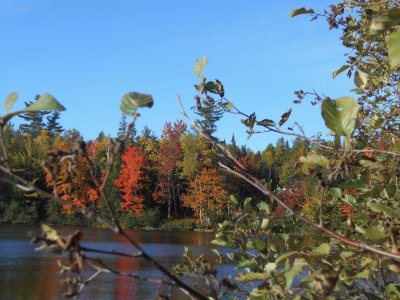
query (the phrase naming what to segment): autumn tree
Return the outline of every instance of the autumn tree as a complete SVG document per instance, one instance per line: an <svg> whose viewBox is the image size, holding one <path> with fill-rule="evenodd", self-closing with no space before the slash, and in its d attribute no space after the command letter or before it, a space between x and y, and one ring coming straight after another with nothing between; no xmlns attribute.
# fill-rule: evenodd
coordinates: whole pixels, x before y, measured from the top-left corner
<svg viewBox="0 0 400 300"><path fill-rule="evenodd" d="M99 198L96 190L96 186L92 179L91 168L89 161L84 155L75 154L68 157L62 161L58 162L59 166L58 172L54 172L55 178L53 178L52 173L48 171L46 176L46 180L49 187L54 188L55 191L65 203L63 206L63 212L67 214L72 214L74 213L69 204L71 203L75 206L83 208L88 207L97 207ZM71 135L63 136L58 136L54 142L54 148L60 151L66 152L75 150L75 152L79 153L79 147L84 147L84 146L79 133L76 129Z"/></svg>
<svg viewBox="0 0 400 300"><path fill-rule="evenodd" d="M143 188L142 180L143 176L143 167L145 159L142 153L142 149L137 146L127 146L126 150L121 157L122 161L121 171L119 177L114 181L117 187L121 194L122 201L121 202L121 208L123 212L134 213L141 213L145 207L143 203L144 201L144 197L141 193L141 189Z"/></svg>
<svg viewBox="0 0 400 300"><path fill-rule="evenodd" d="M222 177L215 168L203 168L190 184L186 194L182 198L183 204L186 206L191 208L199 218L201 223L203 223L207 217L207 213L212 212L222 215L223 214L228 202L228 196L223 187Z"/></svg>
<svg viewBox="0 0 400 300"><path fill-rule="evenodd" d="M159 142L155 134L151 130L151 129L146 126L138 137L138 143L142 148L142 152L145 158L145 161L143 167L143 178L142 182L146 189L143 190L145 198L145 203L147 208L153 208L156 204L153 198L153 193L156 189L158 184L158 164Z"/></svg>
<svg viewBox="0 0 400 300"><path fill-rule="evenodd" d="M178 163L178 165L181 169L180 177L184 180L190 181L194 179L199 172L203 167L212 167L212 156L214 155L214 151L211 145L205 138L195 134L191 133L187 133L181 137L182 159Z"/></svg>
<svg viewBox="0 0 400 300"><path fill-rule="evenodd" d="M167 214L169 219L171 216L171 209L174 208L175 215L178 215L178 211L180 208L180 195L179 178L177 166L178 161L181 159L182 151L180 139L186 130L186 126L181 119L171 124L169 121L165 124L159 144L160 146L158 156L159 167L158 172L159 180L157 189L154 193L155 200L162 203L167 203Z"/></svg>

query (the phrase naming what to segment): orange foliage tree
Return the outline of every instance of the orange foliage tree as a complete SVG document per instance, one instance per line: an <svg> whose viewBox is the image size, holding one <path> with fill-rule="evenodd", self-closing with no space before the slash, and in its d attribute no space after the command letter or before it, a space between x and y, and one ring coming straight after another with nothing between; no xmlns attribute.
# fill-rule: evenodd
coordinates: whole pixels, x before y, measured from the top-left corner
<svg viewBox="0 0 400 300"><path fill-rule="evenodd" d="M121 193L121 197L123 201L121 203L121 207L122 211L126 212L130 212L141 213L145 207L144 203L144 196L138 193L142 190L143 186L142 182L143 178L143 167L145 162L145 158L140 147L134 146L127 146L125 151L121 157L122 162L121 171L118 178L115 181L116 186Z"/></svg>
<svg viewBox="0 0 400 300"><path fill-rule="evenodd" d="M182 198L183 204L188 207L192 208L196 215L200 218L200 222L204 223L205 213L213 211L218 214L222 214L225 207L226 207L228 200L227 201L228 196L223 187L223 179L221 175L220 176L215 168L203 168L200 172L190 184L187 193Z"/></svg>
<svg viewBox="0 0 400 300"><path fill-rule="evenodd" d="M65 203L63 206L63 212L67 214L71 214L75 211L68 205L70 204L82 208L92 205L98 205L99 198L97 193L95 184L91 178L89 162L83 156L78 155L62 160L60 163L60 168L55 180L56 186L56 192ZM74 143L73 139L66 139L60 136L57 136L54 142L54 148L63 151L69 151ZM46 174L46 182L48 186L53 186L53 181L49 173Z"/></svg>

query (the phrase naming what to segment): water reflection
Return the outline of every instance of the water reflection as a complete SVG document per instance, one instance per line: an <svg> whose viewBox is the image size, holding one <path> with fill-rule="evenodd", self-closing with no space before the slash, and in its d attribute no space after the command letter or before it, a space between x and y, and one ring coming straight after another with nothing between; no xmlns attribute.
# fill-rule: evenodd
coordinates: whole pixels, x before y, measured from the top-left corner
<svg viewBox="0 0 400 300"><path fill-rule="evenodd" d="M62 299L59 269L57 265L58 256L44 252L37 252L33 250L35 246L30 243L27 233L33 227L17 225L0 225L0 299ZM195 254L210 253L210 242L214 237L213 233L145 231L129 231L130 235L141 244L143 248L168 268L181 261L184 246L190 246ZM112 274L101 274L87 286L79 299L151 299L161 290L159 285L124 277L119 277ZM107 230L84 229L84 246L106 250L133 251L129 244ZM94 257L100 257L109 265L124 272L134 272L146 277L160 278L161 274L148 263L140 259L121 257L113 257L97 253ZM77 229L64 227L58 230L63 233L70 233ZM87 278L93 274L94 270L89 269L82 275ZM175 299L182 299L178 294ZM39 232L39 227L34 229Z"/></svg>
<svg viewBox="0 0 400 300"><path fill-rule="evenodd" d="M136 296L136 290L137 288L135 282L132 278L126 277L117 277L116 282L116 299L120 300L127 299L134 299ZM117 269L122 272L127 273L137 273L139 265L137 259L125 257L118 257L117 262Z"/></svg>

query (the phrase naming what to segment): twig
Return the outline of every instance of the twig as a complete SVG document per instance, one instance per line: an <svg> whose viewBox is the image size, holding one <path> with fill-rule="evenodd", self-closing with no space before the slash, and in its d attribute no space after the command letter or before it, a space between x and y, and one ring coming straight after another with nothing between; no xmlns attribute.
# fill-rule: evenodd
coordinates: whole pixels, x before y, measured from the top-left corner
<svg viewBox="0 0 400 300"><path fill-rule="evenodd" d="M188 121L192 124L199 134L205 138L214 146L218 149L228 158L229 158L242 173L232 169L219 161L219 165L226 171L246 181L272 200L276 201L280 205L292 215L301 221L311 226L333 238L339 240L345 244L377 254L386 257L400 261L400 255L398 254L387 252L365 244L363 243L351 240L332 231L326 228L322 224L318 224L304 217L285 204L283 200L276 196L255 177L247 172L246 168L234 157L227 147L220 143L218 143L207 134L203 128L197 122L193 122L188 116L178 94L178 101L181 107L182 113Z"/></svg>
<svg viewBox="0 0 400 300"><path fill-rule="evenodd" d="M85 252L89 252L103 254L121 256L126 257L137 258L142 256L142 254L143 253L139 252L135 254L131 254L114 250L114 249L108 251L106 250L95 249L82 246L81 245L80 249Z"/></svg>
<svg viewBox="0 0 400 300"><path fill-rule="evenodd" d="M170 272L156 260L143 250L141 246L134 240L122 229L113 209L111 202L104 192L105 185L108 178L112 164L110 163L107 168L105 179L101 185L94 175L94 169L91 163L90 159L87 155L82 143L79 146L79 150L76 154L82 154L90 164L91 168L91 176L95 181L96 185L98 188L98 192L106 202L114 224L107 221L98 216L95 212L89 209L78 207L70 202L64 201L59 196L49 193L30 183L21 177L13 173L8 167L0 164L0 171L10 177L14 182L18 188L24 191L36 192L46 198L50 200L56 201L61 203L84 215L88 220L95 220L109 229L125 238L133 247L137 249L143 258L149 262L162 273L174 282L175 285L183 292L194 300L195 298L204 300L209 299L182 281ZM137 114L127 128L132 128L137 117ZM114 149L116 154L122 142L122 141L120 141ZM127 138L129 134L129 129L125 137Z"/></svg>
<svg viewBox="0 0 400 300"><path fill-rule="evenodd" d="M293 132L284 131L277 127L267 126L261 125L262 123L256 120L255 123L256 125L267 128L266 130L256 131L252 131L252 134L257 133L257 134L261 133L272 132L283 135L297 137L307 141L314 145L319 147L323 149L332 150L338 150L333 147L319 143L319 142L311 138L306 136L302 127L298 123L297 125L301 133L301 134ZM361 149L357 150L352 150L352 152L359 154L372 153L376 153L389 155L396 156L400 156L400 153L390 151L374 149ZM225 111L227 112L244 116L244 117L249 118L249 115L241 111L235 106L232 106L235 112L227 110ZM348 151L345 149L337 149L342 152ZM227 101L229 100L224 99Z"/></svg>

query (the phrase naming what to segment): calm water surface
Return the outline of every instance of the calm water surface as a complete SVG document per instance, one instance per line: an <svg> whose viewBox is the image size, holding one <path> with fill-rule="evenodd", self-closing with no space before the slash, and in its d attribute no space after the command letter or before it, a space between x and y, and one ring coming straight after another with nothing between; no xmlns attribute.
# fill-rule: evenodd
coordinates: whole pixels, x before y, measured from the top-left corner
<svg viewBox="0 0 400 300"><path fill-rule="evenodd" d="M61 257L50 253L33 251L36 245L31 244L26 232L31 231L40 232L40 229L21 225L0 225L0 299L42 299L62 299L61 294L60 275L57 260ZM195 254L203 253L211 255L210 241L214 238L214 233L186 232L145 231L129 231L130 235L141 244L144 249L169 269L181 261L184 246L190 246ZM152 299L160 290L160 286L146 282L120 277L110 274L101 274L86 287L78 299ZM108 250L131 251L131 247L109 231L97 229L83 229L84 238L82 244L83 246ZM125 272L132 272L149 277L163 277L149 264L140 259L136 259L95 254L94 257L100 257L108 264ZM77 228L62 227L57 229L62 233L73 233ZM183 295L178 292L174 294L176 299L184 299ZM88 278L92 273L89 268L83 275Z"/></svg>

